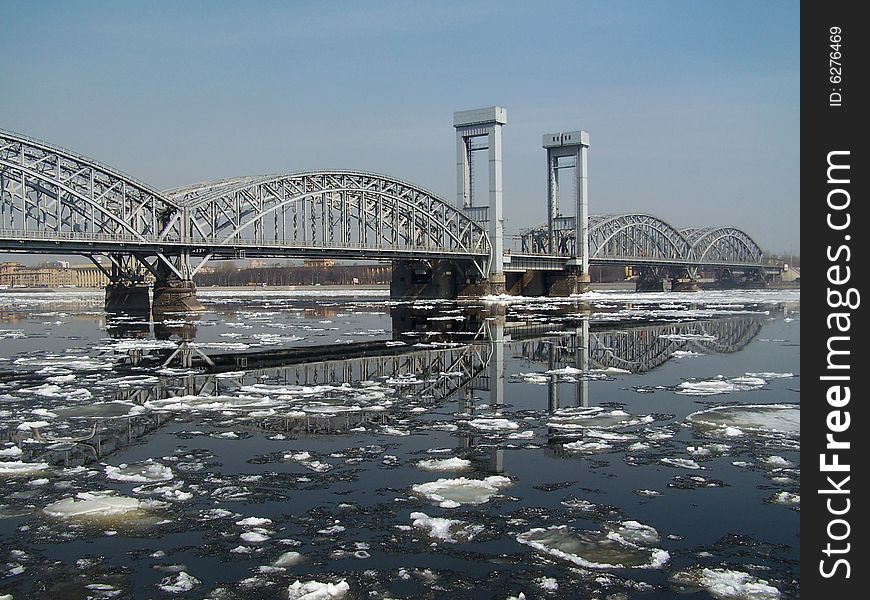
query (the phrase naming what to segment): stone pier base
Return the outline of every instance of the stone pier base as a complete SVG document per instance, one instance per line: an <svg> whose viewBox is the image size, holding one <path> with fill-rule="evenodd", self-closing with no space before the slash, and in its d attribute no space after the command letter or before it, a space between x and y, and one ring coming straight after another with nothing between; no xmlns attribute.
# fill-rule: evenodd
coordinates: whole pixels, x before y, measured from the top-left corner
<svg viewBox="0 0 870 600"><path fill-rule="evenodd" d="M190 280L169 279L164 281L159 281L155 284L153 296L153 312L199 312L207 310L196 298L196 285Z"/></svg>
<svg viewBox="0 0 870 600"><path fill-rule="evenodd" d="M665 279L638 279L636 283L636 292L663 292L667 291L667 283Z"/></svg>
<svg viewBox="0 0 870 600"><path fill-rule="evenodd" d="M567 296L586 293L591 290L590 283L590 276L587 274L573 273L551 273L546 276L547 286L547 295L554 297Z"/></svg>
<svg viewBox="0 0 870 600"><path fill-rule="evenodd" d="M105 311L112 313L143 314L150 314L151 306L149 285L140 283L109 283L105 289Z"/></svg>
<svg viewBox="0 0 870 600"><path fill-rule="evenodd" d="M696 280L690 279L681 279L673 279L671 282L671 291L678 292L699 292L700 290L699 286Z"/></svg>

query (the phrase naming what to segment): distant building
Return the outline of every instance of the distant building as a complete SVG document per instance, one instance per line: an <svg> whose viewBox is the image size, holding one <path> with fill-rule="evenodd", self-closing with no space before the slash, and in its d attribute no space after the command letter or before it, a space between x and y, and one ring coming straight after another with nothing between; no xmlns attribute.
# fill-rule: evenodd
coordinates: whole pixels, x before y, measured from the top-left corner
<svg viewBox="0 0 870 600"><path fill-rule="evenodd" d="M331 259L307 259L303 261L303 267L318 268L327 268L335 266L335 260Z"/></svg>
<svg viewBox="0 0 870 600"><path fill-rule="evenodd" d="M109 281L108 277L95 265L77 265L62 267L50 265L46 266L30 267L11 262L0 263L0 286L7 287L42 288L75 287L98 288L105 287Z"/></svg>

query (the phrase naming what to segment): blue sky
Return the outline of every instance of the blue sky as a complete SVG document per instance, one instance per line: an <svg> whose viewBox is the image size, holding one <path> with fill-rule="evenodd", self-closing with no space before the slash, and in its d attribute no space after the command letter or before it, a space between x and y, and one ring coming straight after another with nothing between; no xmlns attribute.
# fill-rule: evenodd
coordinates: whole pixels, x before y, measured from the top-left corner
<svg viewBox="0 0 870 600"><path fill-rule="evenodd" d="M367 169L412 181L452 201L455 195L453 111L500 104L509 110L504 135L504 198L508 232L545 220L546 177L542 133L583 128L590 132L589 175L590 209L593 213L648 212L679 226L735 225L744 229L764 247L776 252L799 253L799 3L795 1L737 1L413 2L30 2L5 0L0 18L0 126L78 151L161 188L232 176L326 168Z"/></svg>

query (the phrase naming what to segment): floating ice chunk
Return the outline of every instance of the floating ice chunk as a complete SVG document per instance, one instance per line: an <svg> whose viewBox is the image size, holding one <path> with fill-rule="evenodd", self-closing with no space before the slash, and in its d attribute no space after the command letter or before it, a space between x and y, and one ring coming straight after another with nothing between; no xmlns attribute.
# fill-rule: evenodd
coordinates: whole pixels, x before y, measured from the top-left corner
<svg viewBox="0 0 870 600"><path fill-rule="evenodd" d="M762 387L767 383L765 379L754 377L738 377L727 379L719 377L715 379L680 383L675 390L677 394L687 395L704 396L729 393L741 391L748 391Z"/></svg>
<svg viewBox="0 0 870 600"><path fill-rule="evenodd" d="M178 594L188 592L201 583L199 580L184 571L182 571L172 576L163 578L158 586L159 589L168 593Z"/></svg>
<svg viewBox="0 0 870 600"><path fill-rule="evenodd" d="M40 473L51 468L46 462L35 462L7 461L0 461L0 476L22 476Z"/></svg>
<svg viewBox="0 0 870 600"><path fill-rule="evenodd" d="M674 458L664 458L659 461L665 464L675 467L695 470L703 468L695 461L690 459Z"/></svg>
<svg viewBox="0 0 870 600"><path fill-rule="evenodd" d="M272 520L268 518L254 517L249 517L235 522L237 526L238 525L244 527L260 527L267 526L272 524Z"/></svg>
<svg viewBox="0 0 870 600"><path fill-rule="evenodd" d="M411 489L416 493L424 497L443 508L455 508L464 504L478 505L487 502L503 488L511 485L511 480L504 476L494 475L481 480L461 477L454 479L441 479L431 482L413 485Z"/></svg>
<svg viewBox="0 0 870 600"><path fill-rule="evenodd" d="M548 593L554 593L558 591L559 587L557 580L555 578L547 577L542 577L536 580L537 585L541 588Z"/></svg>
<svg viewBox="0 0 870 600"><path fill-rule="evenodd" d="M430 537L450 543L469 541L484 530L483 526L479 525L470 525L460 520L450 519L435 517L430 517L424 513L420 512L413 512L410 516L413 522L413 526L422 529L426 530Z"/></svg>
<svg viewBox="0 0 870 600"><path fill-rule="evenodd" d="M17 426L17 430L22 431L30 431L34 429L39 429L47 426L50 424L46 421L33 421L31 422L22 422Z"/></svg>
<svg viewBox="0 0 870 600"><path fill-rule="evenodd" d="M718 600L777 600L782 597L780 591L765 580L754 577L744 572L720 568L701 568L695 567L675 573L671 578L678 584L695 588L704 589Z"/></svg>
<svg viewBox="0 0 870 600"><path fill-rule="evenodd" d="M12 445L12 446L0 449L0 458L19 457L24 453L21 448L16 445Z"/></svg>
<svg viewBox="0 0 870 600"><path fill-rule="evenodd" d="M142 501L134 498L115 495L110 492L82 492L77 494L75 498L66 498L48 505L42 511L49 516L57 518L86 519L100 519L109 518L138 511L146 511L156 508L164 507L165 503L150 501Z"/></svg>
<svg viewBox="0 0 870 600"><path fill-rule="evenodd" d="M270 540L270 536L260 532L261 531L248 531L250 532L245 532L240 535L240 539L248 543L260 543Z"/></svg>
<svg viewBox="0 0 870 600"><path fill-rule="evenodd" d="M613 449L612 445L605 442L595 441L577 441L563 444L562 448L569 451L574 452L588 453L603 452Z"/></svg>
<svg viewBox="0 0 870 600"><path fill-rule="evenodd" d="M621 410L607 411L600 407L579 407L561 409L555 412L547 423L547 427L564 430L591 428L602 429L611 429L638 425L652 422L653 418L649 415L633 415Z"/></svg>
<svg viewBox="0 0 870 600"><path fill-rule="evenodd" d="M752 377L767 379L790 378L796 377L793 373L789 372L765 372L755 373L749 372L745 375Z"/></svg>
<svg viewBox="0 0 870 600"><path fill-rule="evenodd" d="M800 506L800 495L784 491L780 491L773 495L773 496L770 500L772 503L790 506Z"/></svg>
<svg viewBox="0 0 870 600"><path fill-rule="evenodd" d="M460 471L469 469L472 464L471 460L454 457L443 459L425 459L417 462L416 465L419 469L430 471Z"/></svg>
<svg viewBox="0 0 870 600"><path fill-rule="evenodd" d="M319 582L315 580L307 581L303 583L298 580L288 588L288 600L328 600L340 598L344 598L351 588L345 579L336 584Z"/></svg>
<svg viewBox="0 0 870 600"><path fill-rule="evenodd" d="M596 569L627 568L638 568L649 569L660 568L670 560L669 552L661 549L644 547L631 542L621 536L592 531L576 532L564 525L545 528L536 528L518 535L516 539L520 543L531 547L538 551L573 563L582 567Z"/></svg>
<svg viewBox="0 0 870 600"><path fill-rule="evenodd" d="M734 431L729 432L729 427L742 433L765 434L778 433L790 435L800 435L800 408L796 405L771 404L769 405L749 405L716 407L693 413L687 416L686 420L692 425L713 434L726 435L734 435Z"/></svg>
<svg viewBox="0 0 870 600"><path fill-rule="evenodd" d="M167 481L173 479L174 475L171 468L154 461L152 458L139 463L129 464L122 464L116 467L109 465L104 468L108 479L119 481L142 483L152 482Z"/></svg>
<svg viewBox="0 0 870 600"><path fill-rule="evenodd" d="M623 540L636 545L648 546L660 542L660 537L658 531L651 526L632 520L628 520L619 523L612 527L611 531L622 538Z"/></svg>
<svg viewBox="0 0 870 600"><path fill-rule="evenodd" d="M794 464L790 461L789 461L783 457L773 455L775 456L770 456L761 460L763 464L771 468L786 468L791 466Z"/></svg>
<svg viewBox="0 0 870 600"><path fill-rule="evenodd" d="M272 566L279 567L287 567L296 565L302 562L304 559L303 555L298 552L292 551L288 551L281 554L272 564Z"/></svg>
<svg viewBox="0 0 870 600"><path fill-rule="evenodd" d="M509 430L518 429L519 425L516 423L507 419L501 418L480 418L467 421L468 425L476 429L487 431Z"/></svg>

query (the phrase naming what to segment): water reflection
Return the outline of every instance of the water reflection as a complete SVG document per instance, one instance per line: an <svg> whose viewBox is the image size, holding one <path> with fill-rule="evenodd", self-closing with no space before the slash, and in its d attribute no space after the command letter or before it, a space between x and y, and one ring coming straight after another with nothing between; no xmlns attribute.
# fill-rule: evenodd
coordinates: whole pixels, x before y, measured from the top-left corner
<svg viewBox="0 0 870 600"><path fill-rule="evenodd" d="M153 323L155 332L170 332L179 340L175 348L127 348L127 371L118 374L132 378L146 366L158 373L115 390L106 401L56 411L59 417L73 420L78 436L50 441L60 445L43 460L72 464L98 458L159 426L175 408L200 409L214 399L226 403L225 410L248 416L251 424L269 431L292 433L334 433L365 427L386 425L406 415L403 404L423 401L429 406L457 400L465 413L474 418L477 392L488 394L489 407L496 410L505 403L506 352L540 368L547 390L547 409L550 414L567 407L590 407L589 380L617 372L645 373L682 354L732 353L740 350L759 334L767 315L745 314L705 320L626 326L580 318L559 324L519 321L481 311L464 314L462 320L417 320L407 311L393 311L393 339L241 353L208 353L195 345L195 322ZM145 339L152 323L114 320L110 329L114 338ZM364 392L380 381L400 391L386 407L380 396L368 403ZM246 403L252 394L270 394L287 399L265 410L255 402ZM494 447L484 470L497 474L503 470L502 450ZM480 437L464 430L457 433L459 447L472 448ZM150 407L149 416L133 414L130 407ZM560 441L559 431L550 431L549 442Z"/></svg>

